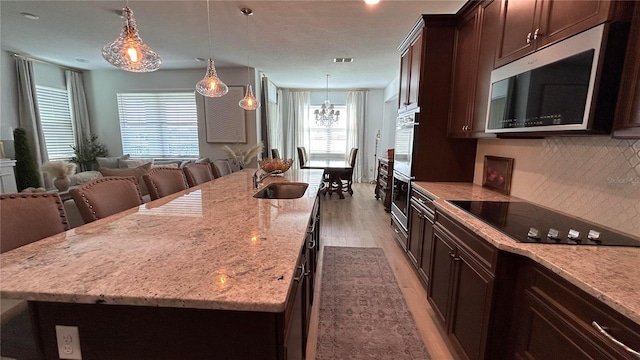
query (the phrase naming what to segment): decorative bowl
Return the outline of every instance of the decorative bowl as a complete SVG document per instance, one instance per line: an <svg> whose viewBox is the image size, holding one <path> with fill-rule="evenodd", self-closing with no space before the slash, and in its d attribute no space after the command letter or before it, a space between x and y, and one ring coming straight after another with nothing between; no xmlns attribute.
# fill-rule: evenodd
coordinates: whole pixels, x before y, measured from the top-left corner
<svg viewBox="0 0 640 360"><path fill-rule="evenodd" d="M258 163L261 169L266 172L280 171L283 173L289 169L293 163L294 159L272 159L266 158L268 159L259 160Z"/></svg>

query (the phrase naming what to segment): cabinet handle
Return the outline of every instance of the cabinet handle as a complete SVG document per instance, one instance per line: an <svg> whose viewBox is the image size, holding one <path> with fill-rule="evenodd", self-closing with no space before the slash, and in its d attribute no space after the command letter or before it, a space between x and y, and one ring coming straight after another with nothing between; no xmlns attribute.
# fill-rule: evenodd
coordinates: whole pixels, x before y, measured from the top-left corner
<svg viewBox="0 0 640 360"><path fill-rule="evenodd" d="M539 33L539 29L540 28L536 29L534 33L533 38L535 41L538 37Z"/></svg>
<svg viewBox="0 0 640 360"><path fill-rule="evenodd" d="M451 258L455 258L456 257L453 251L451 251L450 253L449 251L449 255Z"/></svg>
<svg viewBox="0 0 640 360"><path fill-rule="evenodd" d="M301 266L297 267L301 270L300 275L299 277L294 277L294 281L299 281L303 278L302 277L306 275L305 272L305 263L303 262Z"/></svg>
<svg viewBox="0 0 640 360"><path fill-rule="evenodd" d="M634 357L638 359L640 359L640 352L637 352L615 338L610 334L603 328L594 320L593 322L592 320L592 326L601 334L623 349L628 353Z"/></svg>
<svg viewBox="0 0 640 360"><path fill-rule="evenodd" d="M309 245L308 249L314 249L316 245L316 241L314 239L312 242L311 240L310 247Z"/></svg>
<svg viewBox="0 0 640 360"><path fill-rule="evenodd" d="M399 230L394 228L393 231L396 233L394 234L399 234Z"/></svg>
<svg viewBox="0 0 640 360"><path fill-rule="evenodd" d="M531 43L532 34L530 31L527 35L526 39L526 43L529 44Z"/></svg>

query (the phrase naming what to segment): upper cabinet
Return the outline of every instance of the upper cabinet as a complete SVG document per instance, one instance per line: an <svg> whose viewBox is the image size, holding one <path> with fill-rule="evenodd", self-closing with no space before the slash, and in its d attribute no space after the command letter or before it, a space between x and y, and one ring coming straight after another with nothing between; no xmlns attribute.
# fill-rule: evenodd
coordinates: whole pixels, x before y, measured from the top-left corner
<svg viewBox="0 0 640 360"><path fill-rule="evenodd" d="M470 8L462 10L463 15L456 27L450 110L449 115L448 136L459 138L475 138L493 136L484 132L486 119L489 91L490 76L493 69L500 10L500 0L490 0L477 3L471 3Z"/></svg>
<svg viewBox="0 0 640 360"><path fill-rule="evenodd" d="M630 31L630 34L625 61L616 112L616 116L613 132L613 137L624 138L640 138L640 5L636 4Z"/></svg>
<svg viewBox="0 0 640 360"><path fill-rule="evenodd" d="M632 2L604 0L598 1L591 1L511 0L503 0L501 5L499 38L496 52L495 67L502 66L542 47L559 41L602 23L627 16L626 11Z"/></svg>
<svg viewBox="0 0 640 360"><path fill-rule="evenodd" d="M422 44L423 38L422 34L424 27L424 23L421 19L415 26L410 34L400 47L402 54L401 59L399 101L399 113L410 111L419 111L419 91L423 48Z"/></svg>

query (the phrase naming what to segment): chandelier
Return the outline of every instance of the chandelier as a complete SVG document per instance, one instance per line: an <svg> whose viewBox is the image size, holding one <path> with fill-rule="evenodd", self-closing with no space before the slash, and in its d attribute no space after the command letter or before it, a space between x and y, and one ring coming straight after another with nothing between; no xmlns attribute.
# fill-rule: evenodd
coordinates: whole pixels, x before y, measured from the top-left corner
<svg viewBox="0 0 640 360"><path fill-rule="evenodd" d="M339 120L340 110L334 111L334 105L330 103L328 96L329 92L328 88L329 74L326 74L326 98L320 109L316 109L314 112L315 117L315 121L317 125L322 126L329 127L338 122Z"/></svg>
<svg viewBox="0 0 640 360"><path fill-rule="evenodd" d="M249 8L242 8L241 11L246 17L247 39L247 47L246 45L247 53L247 84L248 82L246 93L244 98L239 101L239 106L246 110L255 110L260 107L260 103L255 97L252 90L252 86L250 83L249 50L249 16L253 15L253 11Z"/></svg>
<svg viewBox="0 0 640 360"><path fill-rule="evenodd" d="M127 5L123 10L123 27L120 36L115 40L103 46L102 51L102 55L105 60L111 64L124 70L132 72L151 72L159 69L161 62L159 55L143 42L139 34L133 12Z"/></svg>
<svg viewBox="0 0 640 360"><path fill-rule="evenodd" d="M207 68L205 75L196 85L197 92L206 97L221 97L228 93L228 86L218 78L212 55L212 42L209 0L206 3L207 7L207 19L208 29L209 51L209 56Z"/></svg>

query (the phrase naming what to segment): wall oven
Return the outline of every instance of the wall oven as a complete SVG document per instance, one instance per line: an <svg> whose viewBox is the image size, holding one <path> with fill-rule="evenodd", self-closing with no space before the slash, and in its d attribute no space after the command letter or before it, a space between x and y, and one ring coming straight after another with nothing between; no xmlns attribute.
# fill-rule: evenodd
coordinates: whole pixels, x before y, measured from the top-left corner
<svg viewBox="0 0 640 360"><path fill-rule="evenodd" d="M410 178L394 170L392 191L391 212L392 216L396 219L398 223L402 225L405 231L407 231L408 223L408 217L410 193Z"/></svg>
<svg viewBox="0 0 640 360"><path fill-rule="evenodd" d="M410 178L411 176L411 170L413 151L413 147L415 120L415 114L402 116L397 118L396 123L395 145L394 156L394 170Z"/></svg>

